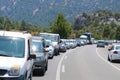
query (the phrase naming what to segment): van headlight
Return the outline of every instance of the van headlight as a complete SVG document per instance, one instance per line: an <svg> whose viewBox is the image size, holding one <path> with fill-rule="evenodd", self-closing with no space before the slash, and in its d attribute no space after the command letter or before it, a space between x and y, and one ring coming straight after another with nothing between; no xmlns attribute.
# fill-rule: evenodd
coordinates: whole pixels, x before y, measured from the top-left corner
<svg viewBox="0 0 120 80"><path fill-rule="evenodd" d="M18 76L20 73L20 66L16 65L18 66L12 66L9 72L9 75L12 76Z"/></svg>

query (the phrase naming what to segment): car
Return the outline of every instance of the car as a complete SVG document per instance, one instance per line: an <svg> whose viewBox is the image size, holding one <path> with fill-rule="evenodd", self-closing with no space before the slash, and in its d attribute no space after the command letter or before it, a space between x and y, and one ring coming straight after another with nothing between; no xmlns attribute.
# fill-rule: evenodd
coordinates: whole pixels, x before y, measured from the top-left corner
<svg viewBox="0 0 120 80"><path fill-rule="evenodd" d="M70 49L70 43L68 39L66 39L64 40L66 44L66 48L69 49ZM63 40L62 39L62 41L63 41Z"/></svg>
<svg viewBox="0 0 120 80"><path fill-rule="evenodd" d="M45 40L46 42L46 51L48 51L48 56L51 60L54 56L55 54L55 51L53 50L55 50L52 44L52 41L50 40Z"/></svg>
<svg viewBox="0 0 120 80"><path fill-rule="evenodd" d="M98 41L97 43L97 47L105 47L105 42L103 41Z"/></svg>
<svg viewBox="0 0 120 80"><path fill-rule="evenodd" d="M60 40L62 41L60 43L60 47L59 51L62 52L66 52L66 50L67 50L65 41Z"/></svg>
<svg viewBox="0 0 120 80"><path fill-rule="evenodd" d="M81 43L79 39L75 40L77 41L77 46L81 46Z"/></svg>
<svg viewBox="0 0 120 80"><path fill-rule="evenodd" d="M45 43L45 39L41 37L37 36L33 36L32 39L32 45L33 55L34 53L36 55L36 59L34 59L33 72L34 73L38 73L43 76L44 76L45 73L48 67L48 57L47 53L45 49L46 47Z"/></svg>
<svg viewBox="0 0 120 80"><path fill-rule="evenodd" d="M108 57L108 61L112 61L111 62L116 60L120 60L120 45L114 45L110 46L111 47L107 50L109 50Z"/></svg>
<svg viewBox="0 0 120 80"><path fill-rule="evenodd" d="M32 37L30 33L24 32L20 32L4 31L0 31L0 80L32 80L32 76L33 58L34 60L36 56L33 54L32 53L32 48L31 50L32 44L31 46L32 41Z"/></svg>

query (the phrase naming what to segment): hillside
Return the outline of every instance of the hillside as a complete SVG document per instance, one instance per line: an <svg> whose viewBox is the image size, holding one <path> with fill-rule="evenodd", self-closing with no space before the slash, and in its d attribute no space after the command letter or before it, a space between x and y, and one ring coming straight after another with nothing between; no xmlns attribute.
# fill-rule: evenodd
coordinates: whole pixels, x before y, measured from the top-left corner
<svg viewBox="0 0 120 80"><path fill-rule="evenodd" d="M49 23L54 20L54 19L57 15L59 13L63 13L68 20L70 22L74 22L74 20L75 16L81 13L86 12L90 13L96 10L109 10L117 12L120 12L120 8L117 7L120 5L120 0L0 0L0 16L7 17L8 17L12 20L19 21L24 20L28 22L29 23L37 25L44 27L49 27Z"/></svg>

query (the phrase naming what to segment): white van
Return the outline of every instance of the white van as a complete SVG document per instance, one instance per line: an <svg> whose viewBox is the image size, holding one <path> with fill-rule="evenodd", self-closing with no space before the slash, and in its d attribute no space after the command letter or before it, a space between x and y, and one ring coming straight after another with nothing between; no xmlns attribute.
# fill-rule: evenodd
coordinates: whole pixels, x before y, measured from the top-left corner
<svg viewBox="0 0 120 80"><path fill-rule="evenodd" d="M31 44L32 39L30 38L32 38L31 34L24 32L16 32L4 31L0 31L0 80L32 80L32 72L33 62L33 58L35 58L35 55L31 54L32 53Z"/></svg>
<svg viewBox="0 0 120 80"><path fill-rule="evenodd" d="M49 33L40 33L40 37L42 37L47 40L51 40L53 45L55 49L55 54L58 55L59 54L60 42L60 35L59 34Z"/></svg>

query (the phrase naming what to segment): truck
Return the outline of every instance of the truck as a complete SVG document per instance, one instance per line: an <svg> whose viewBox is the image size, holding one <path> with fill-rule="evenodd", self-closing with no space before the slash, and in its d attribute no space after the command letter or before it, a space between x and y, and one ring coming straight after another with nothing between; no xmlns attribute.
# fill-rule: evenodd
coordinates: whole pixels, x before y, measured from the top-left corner
<svg viewBox="0 0 120 80"><path fill-rule="evenodd" d="M88 32L86 32L82 34L88 37L87 38L88 44L92 44L93 43L92 38L92 33Z"/></svg>
<svg viewBox="0 0 120 80"><path fill-rule="evenodd" d="M86 35L82 35L80 36L80 40L82 44L83 45L89 44L88 43L88 37Z"/></svg>

